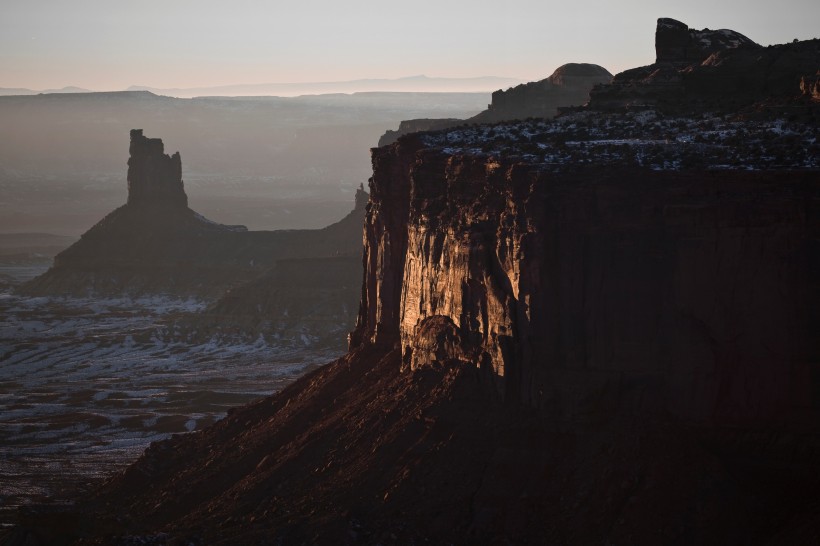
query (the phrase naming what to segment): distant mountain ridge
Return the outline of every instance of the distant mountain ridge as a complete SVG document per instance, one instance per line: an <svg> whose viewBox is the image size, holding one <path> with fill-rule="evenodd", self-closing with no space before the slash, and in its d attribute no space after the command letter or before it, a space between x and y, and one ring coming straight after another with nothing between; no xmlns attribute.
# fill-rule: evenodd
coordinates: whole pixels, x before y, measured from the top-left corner
<svg viewBox="0 0 820 546"><path fill-rule="evenodd" d="M492 76L467 78L439 78L419 75L394 79L363 79L335 82L308 82L247 84L186 88L156 88L145 86L131 86L127 90L147 90L158 94L183 98L189 98L199 96L255 96L259 95L288 96L340 93L375 92L489 92L497 89L523 83L518 79Z"/></svg>
<svg viewBox="0 0 820 546"><path fill-rule="evenodd" d="M346 81L269 83L251 84L236 84L216 86L204 86L185 88L167 88L137 85L130 86L124 91L149 91L155 94L181 98L191 98L201 96L278 96L289 97L293 96L338 93L380 92L490 92L502 88L511 87L525 82L521 79L495 76L470 77L466 78L429 77L422 74L394 79L382 78L359 79ZM26 88L0 88L0 96L66 93L90 93L94 91L78 87L69 86L61 89L33 90Z"/></svg>
<svg viewBox="0 0 820 546"><path fill-rule="evenodd" d="M26 88L0 88L0 96L26 95L47 94L83 93L91 93L95 91L74 86L67 86L59 89L34 90Z"/></svg>

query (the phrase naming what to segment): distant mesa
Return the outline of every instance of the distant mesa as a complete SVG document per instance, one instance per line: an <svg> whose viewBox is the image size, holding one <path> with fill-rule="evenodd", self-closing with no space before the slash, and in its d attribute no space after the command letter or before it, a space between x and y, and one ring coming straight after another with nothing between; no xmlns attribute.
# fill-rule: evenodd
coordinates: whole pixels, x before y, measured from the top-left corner
<svg viewBox="0 0 820 546"><path fill-rule="evenodd" d="M355 193L355 207L345 218L323 229L249 232L245 226L218 224L187 207L180 154L166 155L162 139L146 137L140 128L130 131L127 203L113 211L82 235L81 239L55 257L54 265L44 274L19 287L26 294L90 296L158 294L198 298L215 303L202 320L189 321L192 327L213 334L253 331L257 335L279 326L279 343L289 342L282 337L292 333L293 340L306 340L311 344L344 346L347 331L352 329L360 288L351 278L361 279L362 222L369 195L361 189ZM311 279L321 282L321 286L311 286Z"/></svg>
<svg viewBox="0 0 820 546"><path fill-rule="evenodd" d="M145 86L131 86L127 90L147 90L162 95L184 98L212 96L268 96L291 97L306 95L343 93L347 94L381 92L438 93L485 93L500 86L509 86L521 83L520 79L491 76L466 78L430 77L423 75L392 79L364 79L345 81L265 83L255 84L239 84L211 87L185 88L157 88Z"/></svg>
<svg viewBox="0 0 820 546"><path fill-rule="evenodd" d="M472 123L494 122L533 117L552 117L557 114L560 107L579 106L588 101L590 91L595 85L609 83L613 76L608 70L596 64L580 63L568 63L555 70L551 76L540 81L523 84L504 91L500 90L492 93L492 104L488 105L489 109L466 121Z"/></svg>
<svg viewBox="0 0 820 546"><path fill-rule="evenodd" d="M45 94L69 94L92 93L94 91L74 86L67 86L59 89L34 90L26 88L0 88L0 96L30 95Z"/></svg>
<svg viewBox="0 0 820 546"><path fill-rule="evenodd" d="M75 86L67 86L62 88L56 89L48 89L38 92L44 94L70 94L89 93L93 93L93 91L88 89L82 88Z"/></svg>
<svg viewBox="0 0 820 546"><path fill-rule="evenodd" d="M393 143L401 136L415 132L445 129L468 123L488 123L535 117L546 118L555 116L561 107L578 106L585 104L588 100L590 91L595 85L609 83L613 77L611 73L599 65L586 63L568 63L555 70L552 75L542 80L518 85L505 90L499 90L492 93L492 101L486 110L467 120L451 119L418 119L402 121L397 131L387 131L380 139L378 145L382 146Z"/></svg>
<svg viewBox="0 0 820 546"><path fill-rule="evenodd" d="M380 138L378 142L379 147L391 144L399 139L401 136L418 132L439 130L451 128L465 123L465 120L454 118L418 118L420 119L401 120L397 131L387 130Z"/></svg>
<svg viewBox="0 0 820 546"><path fill-rule="evenodd" d="M236 84L206 87L178 88L164 88L141 85L132 85L121 92L148 91L157 95L180 98L209 97L294 97L306 95L372 93L487 93L496 88L516 85L522 82L519 78L492 76L468 77L464 78L430 77L422 75L391 79L381 78L361 79L347 81L293 82L245 84ZM0 88L0 96L21 95L98 93L94 91L74 86L68 86L60 89L37 90L25 88ZM116 92L119 90L109 90L106 92Z"/></svg>

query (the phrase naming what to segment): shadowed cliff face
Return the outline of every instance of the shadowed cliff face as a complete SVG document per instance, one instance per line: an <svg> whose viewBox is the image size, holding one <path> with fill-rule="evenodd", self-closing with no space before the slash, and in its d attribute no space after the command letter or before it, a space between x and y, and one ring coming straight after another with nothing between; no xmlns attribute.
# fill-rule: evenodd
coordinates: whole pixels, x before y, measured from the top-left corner
<svg viewBox="0 0 820 546"><path fill-rule="evenodd" d="M660 172L637 169L576 168L564 173L548 173L531 166L488 158L451 156L406 141L374 153L373 203L366 226L366 291L355 339L401 342L404 366L413 369L455 361L484 369L507 396L533 406L552 408L572 417L599 410L626 395L651 411L669 411L692 421L768 423L810 419L817 406L812 367L820 352L812 326L820 288L813 271L820 228L815 212L820 201L815 172ZM396 210L396 223L407 214L406 228L387 237L382 226L394 220L385 203L399 203L407 205ZM402 176L388 175L406 166Z"/></svg>

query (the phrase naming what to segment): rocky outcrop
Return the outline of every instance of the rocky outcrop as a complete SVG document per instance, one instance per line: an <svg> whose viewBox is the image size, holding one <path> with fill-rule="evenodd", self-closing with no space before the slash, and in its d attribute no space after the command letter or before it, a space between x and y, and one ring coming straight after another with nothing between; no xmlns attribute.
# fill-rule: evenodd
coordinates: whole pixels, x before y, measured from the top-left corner
<svg viewBox="0 0 820 546"><path fill-rule="evenodd" d="M807 74L814 74L820 64L820 39L777 45L764 48L737 32L730 30L693 30L673 19L658 19L656 34L656 60L654 64L625 71L615 76L610 85L598 85L590 93L590 107L596 110L610 110L660 108L670 112L714 110L736 111L743 107L765 102L771 107L773 101L780 103L793 100L801 95L801 79Z"/></svg>
<svg viewBox="0 0 820 546"><path fill-rule="evenodd" d="M726 29L716 30L703 29L699 31L691 29L683 23L669 18L659 18L657 24L655 39L656 63L683 63L687 65L704 61L711 55L718 52L735 49L751 51L760 50L761 46L738 32Z"/></svg>
<svg viewBox="0 0 820 546"><path fill-rule="evenodd" d="M400 137L407 134L424 131L429 131L450 128L465 123L464 120L453 118L445 118L441 119L420 119L404 120L400 122L398 131L388 130L379 138L378 147L380 147L391 144L396 141Z"/></svg>
<svg viewBox="0 0 820 546"><path fill-rule="evenodd" d="M111 295L166 294L176 296L192 296L215 300L227 291L266 273L278 260L358 255L361 247L361 221L367 196L362 190L356 195L356 208L343 220L323 229L313 230L249 231L243 226L222 225L205 218L186 206L187 199L182 185L179 154L164 155L162 140L145 138L140 130L133 130L131 140L128 176L129 196L127 204L113 211L84 234L79 241L55 257L54 264L46 273L22 286L20 291L34 295Z"/></svg>
<svg viewBox="0 0 820 546"><path fill-rule="evenodd" d="M506 90L495 91L492 95L492 101L487 110L468 120L469 123L488 123L533 117L548 118L555 116L561 107L580 106L589 101L589 92L596 85L609 83L612 79L612 74L600 65L581 63L569 63L560 67L550 76L543 80L520 85Z"/></svg>
<svg viewBox="0 0 820 546"><path fill-rule="evenodd" d="M599 65L584 63L568 63L555 70L552 75L543 80L519 85L505 90L499 90L492 93L492 101L486 110L466 120L450 119L421 119L402 121L397 131L387 131L379 140L379 147L391 144L404 135L416 132L440 130L467 124L486 123L529 118L549 118L555 116L561 108L584 105L588 100L590 91L595 85L609 83L612 79L612 74Z"/></svg>
<svg viewBox="0 0 820 546"><path fill-rule="evenodd" d="M627 396L694 422L767 424L809 419L818 403L805 381L812 361L820 356L820 345L812 332L814 304L819 303L820 287L810 271L820 227L812 212L820 202L815 172L664 172L629 169L579 168L567 173L550 173L524 164L477 157L455 157L406 142L375 154L372 203L366 226L366 288L356 339L401 344L405 369L415 369L456 361L482 369L506 396L532 406L559 409L571 416ZM406 202L394 218L384 203ZM385 228L406 214L404 231ZM403 165L411 166L403 177L390 175Z"/></svg>
<svg viewBox="0 0 820 546"><path fill-rule="evenodd" d="M171 156L164 154L164 145L161 139L144 137L142 129L135 129L130 131L130 157L128 161L128 204L147 206L154 204L159 205L168 205L187 208L187 196L183 189L181 158L178 151Z"/></svg>

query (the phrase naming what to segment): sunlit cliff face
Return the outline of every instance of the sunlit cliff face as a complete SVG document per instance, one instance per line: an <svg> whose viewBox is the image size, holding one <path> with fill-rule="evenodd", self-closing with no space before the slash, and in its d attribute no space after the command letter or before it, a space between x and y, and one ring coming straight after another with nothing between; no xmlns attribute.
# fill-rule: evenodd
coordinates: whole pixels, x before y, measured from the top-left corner
<svg viewBox="0 0 820 546"><path fill-rule="evenodd" d="M780 369L781 363L795 360L800 350L787 342L786 330L805 332L805 317L791 311L804 305L797 291L771 298L771 286L808 286L804 192L814 195L818 152L818 128L799 120L742 121L721 114L666 115L651 111L617 114L583 111L556 118L454 128L404 137L395 144L373 151L372 195L365 227L365 281L362 309L352 343L400 344L405 370L456 362L476 367L508 397L541 407L557 405L571 414L605 396L623 396L632 381L648 381L662 394L664 408L688 419L714 421L777 420L802 411L790 396L799 379ZM783 390L771 389L768 376L784 376ZM763 358L762 339L773 351Z"/></svg>

